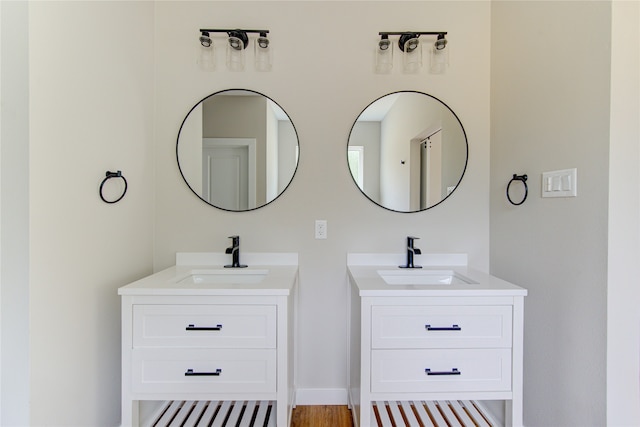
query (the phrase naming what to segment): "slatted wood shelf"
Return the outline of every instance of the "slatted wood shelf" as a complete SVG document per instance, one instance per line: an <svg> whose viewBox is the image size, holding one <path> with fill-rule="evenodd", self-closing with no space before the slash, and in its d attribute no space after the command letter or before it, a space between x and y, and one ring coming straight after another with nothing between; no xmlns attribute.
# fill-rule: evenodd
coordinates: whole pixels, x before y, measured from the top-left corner
<svg viewBox="0 0 640 427"><path fill-rule="evenodd" d="M378 427L408 426L413 427L494 427L498 425L483 407L478 402L466 400L454 401L377 401L373 406L373 413L372 420L376 420Z"/></svg>
<svg viewBox="0 0 640 427"><path fill-rule="evenodd" d="M203 426L220 427L276 427L276 406L274 401L166 401L161 407L151 426L156 427L199 427Z"/></svg>

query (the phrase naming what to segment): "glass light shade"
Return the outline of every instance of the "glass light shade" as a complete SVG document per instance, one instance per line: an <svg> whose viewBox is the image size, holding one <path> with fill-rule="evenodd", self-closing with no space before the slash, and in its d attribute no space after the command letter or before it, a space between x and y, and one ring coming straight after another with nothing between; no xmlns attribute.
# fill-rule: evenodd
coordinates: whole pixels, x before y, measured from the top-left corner
<svg viewBox="0 0 640 427"><path fill-rule="evenodd" d="M206 47L199 43L197 50L197 59L196 61L200 69L204 71L214 71L216 66L215 59L215 52L213 43L210 46Z"/></svg>
<svg viewBox="0 0 640 427"><path fill-rule="evenodd" d="M272 50L269 41L265 38L259 37L254 44L254 50L255 70L264 72L271 71L272 67Z"/></svg>
<svg viewBox="0 0 640 427"><path fill-rule="evenodd" d="M226 64L228 69L232 71L243 71L245 66L245 48L240 48L237 49L232 46L244 46L242 40L238 38L234 37L229 37L227 47L227 51Z"/></svg>
<svg viewBox="0 0 640 427"><path fill-rule="evenodd" d="M450 47L446 47L442 49L436 49L435 45L430 48L430 67L429 71L433 74L441 74L445 73L446 69L449 65L449 53Z"/></svg>
<svg viewBox="0 0 640 427"><path fill-rule="evenodd" d="M403 53L403 71L406 73L417 73L422 65L422 47L418 39L414 38L406 41L405 45L405 49ZM414 47L410 50L409 46Z"/></svg>
<svg viewBox="0 0 640 427"><path fill-rule="evenodd" d="M390 73L393 67L393 46L388 39L379 41L376 45L375 52L375 69L376 73L385 74Z"/></svg>

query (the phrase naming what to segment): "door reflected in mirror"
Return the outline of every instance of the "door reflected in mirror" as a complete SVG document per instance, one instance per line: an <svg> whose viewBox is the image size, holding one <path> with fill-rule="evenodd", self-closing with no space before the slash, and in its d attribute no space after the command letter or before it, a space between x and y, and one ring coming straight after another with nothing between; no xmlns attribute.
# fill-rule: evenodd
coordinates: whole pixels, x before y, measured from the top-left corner
<svg viewBox="0 0 640 427"><path fill-rule="evenodd" d="M351 130L348 142L347 159L353 180L365 196L380 206L393 211L404 212L416 212L431 208L441 203L457 188L465 172L468 158L468 145L465 131L459 119L448 106L433 96L415 91L403 91L386 95L369 104L357 118Z"/></svg>
<svg viewBox="0 0 640 427"><path fill-rule="evenodd" d="M284 110L274 101L262 94L249 90L234 89L217 92L205 98L194 106L183 121L178 134L176 153L178 165L183 178L191 190L206 203L221 209L231 211L245 211L259 208L271 202L284 192L292 180L298 166L298 137L294 125Z"/></svg>

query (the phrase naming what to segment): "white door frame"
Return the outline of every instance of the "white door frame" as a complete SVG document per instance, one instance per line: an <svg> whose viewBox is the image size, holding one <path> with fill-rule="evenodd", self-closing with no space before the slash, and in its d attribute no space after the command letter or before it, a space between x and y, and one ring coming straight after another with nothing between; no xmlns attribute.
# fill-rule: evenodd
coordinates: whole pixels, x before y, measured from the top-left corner
<svg viewBox="0 0 640 427"><path fill-rule="evenodd" d="M254 209L256 206L256 166L257 162L256 157L256 138L203 138L203 148L231 148L246 147L248 150L248 209Z"/></svg>

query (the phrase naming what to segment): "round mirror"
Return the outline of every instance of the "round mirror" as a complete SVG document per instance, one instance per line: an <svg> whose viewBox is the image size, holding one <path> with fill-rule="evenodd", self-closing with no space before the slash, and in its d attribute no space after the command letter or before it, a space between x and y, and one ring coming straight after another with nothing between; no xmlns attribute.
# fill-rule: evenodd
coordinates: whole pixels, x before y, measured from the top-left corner
<svg viewBox="0 0 640 427"><path fill-rule="evenodd" d="M183 178L191 190L204 201L215 207L230 211L244 211L256 209L270 203L286 190L294 175L298 164L298 136L292 121L282 108L267 96L251 90L232 89L220 91L204 98L189 111L179 130L176 149L178 165Z"/></svg>
<svg viewBox="0 0 640 427"><path fill-rule="evenodd" d="M369 104L357 118L351 130L348 143L348 164L354 181L365 196L380 206L393 211L404 212L416 212L431 208L445 200L458 186L465 172L468 156L468 148L466 134L459 119L448 106L433 96L413 91L402 91L386 95Z"/></svg>

